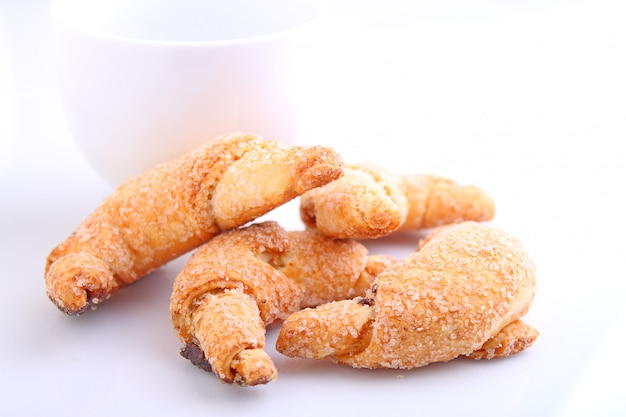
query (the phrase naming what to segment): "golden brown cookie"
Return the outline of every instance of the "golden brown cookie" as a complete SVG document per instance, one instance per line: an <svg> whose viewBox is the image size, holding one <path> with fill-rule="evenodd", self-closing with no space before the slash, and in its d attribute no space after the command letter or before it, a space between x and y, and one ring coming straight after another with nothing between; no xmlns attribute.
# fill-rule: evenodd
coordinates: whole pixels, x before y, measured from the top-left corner
<svg viewBox="0 0 626 417"><path fill-rule="evenodd" d="M466 221L486 221L494 218L495 206L492 199L479 188L474 186L462 186L444 177L432 175L396 175L385 168L374 164L360 163L345 166L345 176L338 180L304 194L300 200L300 213L303 221L307 227L317 229L323 234L331 237L365 239L382 237L396 231L429 228Z"/></svg>
<svg viewBox="0 0 626 417"><path fill-rule="evenodd" d="M477 358L499 357L518 352L531 345L538 333L518 320L528 311L535 294L535 266L519 241L502 231L486 225L473 222L464 223L444 227L428 238L418 251L384 270L374 281L367 295L350 300L339 301L299 311L288 317L282 325L277 342L277 350L287 356L318 359L330 357L337 362L355 367L408 369L436 362L448 361L464 355Z"/></svg>
<svg viewBox="0 0 626 417"><path fill-rule="evenodd" d="M137 280L160 266L200 245L222 231L240 226L307 191L339 178L343 171L343 164L339 155L331 149L322 147L289 146L252 135L232 134L220 138L176 159L158 166L152 170L124 182L91 213L70 236L53 249L47 258L45 276L48 296L61 310L69 314L78 314L106 299L117 290Z"/></svg>
<svg viewBox="0 0 626 417"><path fill-rule="evenodd" d="M266 327L279 322L300 308L363 295L377 274L396 260L387 256L368 256L366 247L354 240L340 240L324 237L315 231L286 231L275 222L263 222L220 234L196 250L174 282L170 310L173 327L185 347L181 353L199 367L213 371L222 382L247 386L266 383L276 378L277 372L270 358L264 351Z"/></svg>

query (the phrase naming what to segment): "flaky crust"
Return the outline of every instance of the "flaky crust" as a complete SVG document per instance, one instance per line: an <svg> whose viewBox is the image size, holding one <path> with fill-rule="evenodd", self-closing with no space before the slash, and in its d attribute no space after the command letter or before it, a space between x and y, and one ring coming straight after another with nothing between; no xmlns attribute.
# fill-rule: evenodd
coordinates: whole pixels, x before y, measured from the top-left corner
<svg viewBox="0 0 626 417"><path fill-rule="evenodd" d="M273 380L276 376L276 370L266 354L261 351L265 343L265 327L279 322L302 307L363 295L377 274L394 262L394 258L383 256L369 256L365 247L356 241L327 239L314 231L286 231L275 222L263 222L221 234L197 249L175 280L171 297L170 312L173 327L187 351L202 351L207 362L222 382L243 385L257 385ZM203 360L196 357L192 362L201 365Z"/></svg>
<svg viewBox="0 0 626 417"><path fill-rule="evenodd" d="M405 220L398 230L412 230L437 227L469 221L482 222L492 220L495 215L495 205L493 200L479 187L472 185L461 185L452 180L442 176L427 174L410 174L401 176L405 189L408 202L408 213Z"/></svg>
<svg viewBox="0 0 626 417"><path fill-rule="evenodd" d="M47 259L45 270L45 281L49 298L63 311L69 314L77 314L107 298L118 289L135 281L156 268L202 244L220 232L246 223L310 189L323 185L342 176L343 164L339 155L331 149L320 147L292 147L252 135L232 134L217 139L193 151L123 183L92 212L69 237L52 250Z"/></svg>
<svg viewBox="0 0 626 417"><path fill-rule="evenodd" d="M534 328L520 320L516 320L506 326L493 337L486 341L484 345L479 349L463 356L469 359L480 360L488 360L507 357L520 352L531 346L539 336L539 332Z"/></svg>
<svg viewBox="0 0 626 417"><path fill-rule="evenodd" d="M535 293L535 267L521 243L504 232L489 226L472 222L466 222L442 228L428 238L418 251L386 269L375 279L367 296L328 304L294 313L283 323L277 341L277 350L287 356L319 359L329 357L340 363L355 367L408 369L436 362L448 361L463 355L488 358L515 353L532 344L537 334L516 326L506 327L527 313Z"/></svg>
<svg viewBox="0 0 626 417"><path fill-rule="evenodd" d="M306 193L300 198L300 216L307 227L318 229L322 234L337 238L371 239L387 235L395 231L429 228L466 221L486 221L494 218L495 208L494 201L479 188L474 186L462 186L449 179L440 176L424 174L396 175L385 168L371 163L349 164L345 168L345 175L340 179Z"/></svg>

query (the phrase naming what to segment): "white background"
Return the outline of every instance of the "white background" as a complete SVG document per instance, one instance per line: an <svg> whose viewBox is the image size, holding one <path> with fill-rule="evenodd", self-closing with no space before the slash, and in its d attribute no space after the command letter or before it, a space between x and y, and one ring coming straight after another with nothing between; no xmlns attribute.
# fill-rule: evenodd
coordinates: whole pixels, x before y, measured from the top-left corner
<svg viewBox="0 0 626 417"><path fill-rule="evenodd" d="M180 346L168 321L168 303L171 284L184 259L178 260L118 294L95 312L76 318L63 316L46 298L42 272L46 255L112 190L88 165L73 145L59 100L47 1L0 1L0 415L71 415L339 415L616 416L625 414L623 352L626 323L624 249L625 177L623 141L626 137L626 10L620 1L398 1L333 1L303 41L298 55L304 143L334 146L348 162L365 160L386 165L398 172L430 172L480 186L496 200L496 223L526 244L538 267L538 294L526 320L542 333L533 348L511 359L488 362L453 361L407 372L355 370L325 362L290 360L273 351L276 330L269 331L268 346L279 370L279 380L258 388L225 387L212 375L196 369L178 355ZM372 251L403 255L415 248L414 234L370 243ZM269 215L290 228L300 228L296 206L290 204Z"/></svg>

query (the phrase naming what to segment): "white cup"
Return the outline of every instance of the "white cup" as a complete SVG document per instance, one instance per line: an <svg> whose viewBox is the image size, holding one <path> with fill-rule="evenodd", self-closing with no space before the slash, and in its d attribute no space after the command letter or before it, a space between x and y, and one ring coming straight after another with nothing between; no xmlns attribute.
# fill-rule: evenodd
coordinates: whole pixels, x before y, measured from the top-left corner
<svg viewBox="0 0 626 417"><path fill-rule="evenodd" d="M64 106L71 131L79 147L96 171L113 185L175 157L221 135L232 132L252 133L290 143L297 142L298 128L292 56L293 36L317 15L318 5L315 0L52 0L51 8Z"/></svg>

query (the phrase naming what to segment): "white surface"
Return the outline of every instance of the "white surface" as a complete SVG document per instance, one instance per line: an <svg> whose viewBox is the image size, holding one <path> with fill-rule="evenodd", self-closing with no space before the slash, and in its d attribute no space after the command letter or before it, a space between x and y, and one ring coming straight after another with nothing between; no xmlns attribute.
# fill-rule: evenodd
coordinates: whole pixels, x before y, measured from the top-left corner
<svg viewBox="0 0 626 417"><path fill-rule="evenodd" d="M311 0L290 0L287 8L284 0L267 0L262 8L257 0L240 0L232 2L188 0L162 1L57 0L52 2L51 14L56 43L56 60L65 111L72 135L94 168L113 185L197 147L207 140L231 131L250 131L265 136L275 136L294 143L297 135L295 89L291 68L293 41L316 15L317 10Z"/></svg>
<svg viewBox="0 0 626 417"><path fill-rule="evenodd" d="M526 319L542 332L533 348L508 360L488 362L453 361L407 372L354 370L327 362L293 361L271 351L279 370L279 379L265 386L245 389L221 385L213 375L199 371L178 355L179 345L168 321L168 300L171 283L184 258L123 290L96 311L77 318L64 316L46 298L42 274L45 256L112 190L88 166L73 144L60 106L45 1L0 2L0 263L2 267L0 385L0 415L278 415L318 416L333 415L619 416L625 414L623 353L626 312L624 305L624 220L625 152L620 143L626 136L626 35L622 20L625 10L619 1L468 2L424 1L409 9L401 1L355 2L335 1L319 28L321 35L302 50L300 87L307 142L334 146L348 161L369 160L385 164L400 172L433 172L485 188L497 202L496 224L520 238L538 265L539 293ZM413 249L412 235L373 243L372 250L401 254ZM270 214L288 227L300 226L292 204ZM276 331L269 331L270 351Z"/></svg>

